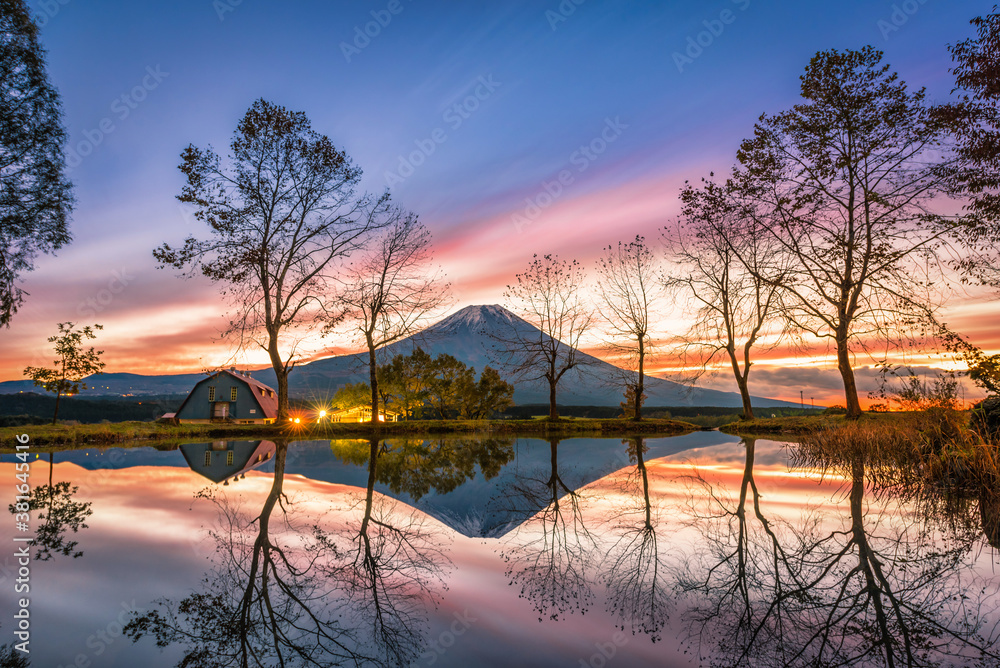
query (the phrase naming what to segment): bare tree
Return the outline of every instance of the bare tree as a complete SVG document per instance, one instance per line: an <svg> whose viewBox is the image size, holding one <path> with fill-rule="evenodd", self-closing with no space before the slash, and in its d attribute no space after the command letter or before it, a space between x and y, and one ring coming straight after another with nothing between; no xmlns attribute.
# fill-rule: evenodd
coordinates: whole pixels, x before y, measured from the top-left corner
<svg viewBox="0 0 1000 668"><path fill-rule="evenodd" d="M581 364L581 355L578 350L581 338L592 324L593 315L580 297L580 289L585 279L584 272L578 262L560 260L554 255L534 256L526 271L516 275L516 284L507 286L504 297L512 310L538 330L529 332L511 328L510 333L499 333L500 344L515 375L526 379L547 381L549 391L549 419L557 419L557 385L567 372Z"/></svg>
<svg viewBox="0 0 1000 668"><path fill-rule="evenodd" d="M645 373L645 360L651 346L650 327L651 312L662 295L662 286L657 276L657 264L652 251L646 244L644 237L636 236L635 240L627 244L619 242L617 246L608 246L597 263L597 293L600 299L599 311L610 328L610 332L615 339L608 344L613 352L625 355L635 370L635 380L627 385L634 397L634 421L640 421Z"/></svg>
<svg viewBox="0 0 1000 668"><path fill-rule="evenodd" d="M980 270L997 264L996 234L986 234L976 217L953 215L948 165L955 160L950 154L948 127L925 101L925 91L910 92L882 60L882 53L868 46L861 50L819 52L802 75L802 102L784 113L762 116L752 137L742 144L733 180L744 196L755 200L765 215L761 227L793 261L790 275L782 282L795 328L829 342L835 349L849 416L858 417L862 413L853 369L858 352L868 352L872 342L895 347L921 333L922 324L931 321L943 289L959 271L973 280L984 280Z"/></svg>
<svg viewBox="0 0 1000 668"><path fill-rule="evenodd" d="M393 208L388 214L389 224L364 256L350 265L346 273L346 287L339 296L344 312L367 347L369 364L369 383L371 390L372 422L378 422L379 409L378 367L376 352L381 348L412 334L425 324L430 316L445 304L449 283L442 283L440 271L431 271L428 266L432 257L430 233L414 214Z"/></svg>
<svg viewBox="0 0 1000 668"><path fill-rule="evenodd" d="M260 99L254 102L234 132L227 164L211 149L185 148L180 168L188 180L178 200L197 206L196 218L210 225L211 238L203 240L188 237L179 249L164 243L152 252L159 263L183 270L185 278L201 274L220 284L236 312L223 335L234 339L240 350L256 345L267 351L277 379L279 421L288 418L288 374L294 365L302 335L330 315L325 299L332 290L331 277L338 261L361 247L385 220L389 196L374 197L356 192L362 171L324 135L315 132L305 115Z"/></svg>
<svg viewBox="0 0 1000 668"><path fill-rule="evenodd" d="M683 205L681 216L674 226L665 228L663 235L671 268L664 276L665 284L677 298L683 300L694 319L687 332L679 338L682 358L700 370L696 375L706 372L718 357L723 356L730 366L741 396L744 418L753 419L753 412L749 384L753 353L759 351L763 335L782 331L780 289L780 260L773 257L774 243L758 232L726 187L707 180L702 188L686 187L681 194ZM766 347L773 348L781 338L776 336L769 340Z"/></svg>

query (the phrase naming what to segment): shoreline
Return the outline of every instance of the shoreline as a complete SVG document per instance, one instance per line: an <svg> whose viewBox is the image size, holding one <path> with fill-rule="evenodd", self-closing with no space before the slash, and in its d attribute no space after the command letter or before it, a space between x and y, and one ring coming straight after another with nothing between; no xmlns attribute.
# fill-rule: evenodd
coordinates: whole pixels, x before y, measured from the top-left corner
<svg viewBox="0 0 1000 668"><path fill-rule="evenodd" d="M381 423L338 423L298 425L261 425L205 424L173 425L149 422L126 422L106 424L66 425L30 425L0 428L0 452L14 451L18 434L27 434L33 446L73 446L116 445L136 441L146 444L193 439L214 440L218 439L247 440L282 438L293 440L319 440L343 438L379 438L405 436L481 435L545 436L672 436L703 430L696 425L676 420L662 419L648 419L638 422L626 419L560 419L555 421L537 420L478 420L420 421Z"/></svg>

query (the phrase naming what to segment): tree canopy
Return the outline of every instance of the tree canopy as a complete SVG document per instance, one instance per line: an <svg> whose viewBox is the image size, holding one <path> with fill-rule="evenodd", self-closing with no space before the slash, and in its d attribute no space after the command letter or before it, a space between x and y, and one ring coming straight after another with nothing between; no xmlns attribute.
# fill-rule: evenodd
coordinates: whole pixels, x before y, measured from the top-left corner
<svg viewBox="0 0 1000 668"><path fill-rule="evenodd" d="M51 253L71 241L68 222L74 203L71 184L65 173L64 147L68 136L63 126L60 96L49 80L45 65L45 53L38 41L38 28L24 0L0 0L0 325L9 326L11 318L23 302L25 293L20 284L24 274L34 269L34 261L39 253Z"/></svg>

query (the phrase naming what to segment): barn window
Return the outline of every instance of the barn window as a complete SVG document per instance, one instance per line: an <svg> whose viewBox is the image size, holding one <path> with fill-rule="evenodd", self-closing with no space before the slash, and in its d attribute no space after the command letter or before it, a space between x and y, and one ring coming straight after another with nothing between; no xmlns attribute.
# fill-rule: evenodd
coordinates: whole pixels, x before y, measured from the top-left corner
<svg viewBox="0 0 1000 668"><path fill-rule="evenodd" d="M262 397L265 396L265 392L264 388L260 388L260 393Z"/></svg>
<svg viewBox="0 0 1000 668"><path fill-rule="evenodd" d="M213 385L208 388L208 400L211 402L215 401L216 395L216 389Z"/></svg>
<svg viewBox="0 0 1000 668"><path fill-rule="evenodd" d="M231 390L231 397L230 401L236 401L237 399L237 387L232 387Z"/></svg>
<svg viewBox="0 0 1000 668"><path fill-rule="evenodd" d="M234 452L230 450L231 451L227 451L227 465L231 466L234 462Z"/></svg>
<svg viewBox="0 0 1000 668"><path fill-rule="evenodd" d="M212 455L211 451L205 451L204 465L207 466L211 465L211 461Z"/></svg>

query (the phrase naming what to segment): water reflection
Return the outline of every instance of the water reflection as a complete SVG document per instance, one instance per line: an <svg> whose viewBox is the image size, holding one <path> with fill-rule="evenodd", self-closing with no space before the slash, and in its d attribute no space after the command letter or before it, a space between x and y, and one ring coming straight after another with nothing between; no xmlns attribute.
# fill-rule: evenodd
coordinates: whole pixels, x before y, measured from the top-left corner
<svg viewBox="0 0 1000 668"><path fill-rule="evenodd" d="M566 484L560 471L558 455L559 439L549 438L549 466L524 473L509 482L498 501L506 505L507 511L516 518L517 528L506 535L501 553L506 565L506 574L512 585L520 585L520 596L531 601L541 622L545 616L555 621L568 612L586 613L594 600L592 568L598 553L597 541L586 526L586 518L581 506L583 495Z"/></svg>
<svg viewBox="0 0 1000 668"><path fill-rule="evenodd" d="M50 508L76 509L50 544L52 566L38 581L59 583L34 595L39 620L68 619L40 664L57 666L86 646L94 623L86 611L97 597L146 609L127 628L137 645L107 645L123 657L101 656L108 666L175 664L183 666L472 665L483 655L502 656L507 665L578 665L581 659L618 665L847 666L1000 665L996 557L982 536L996 544L995 489L956 495L930 485L895 462L701 433L676 439L403 439L294 443L279 440L188 444L175 451L129 450L104 459L99 451L66 453L48 486L58 493ZM93 500L96 519L82 541L88 560L58 560L83 551L72 539L75 525L82 533ZM487 622L463 628L461 639L450 630L459 609ZM191 541L199 524L207 525L209 541ZM151 640L172 648L157 660ZM694 654L694 662L673 658L683 648ZM185 462L197 475L175 468ZM71 575L64 565L82 563Z"/></svg>
<svg viewBox="0 0 1000 668"><path fill-rule="evenodd" d="M380 450L377 440L369 443L368 484L363 496L323 514L303 512L283 491L288 442L276 441L272 485L258 513L248 500L210 488L197 494L217 507L217 519L209 533L214 543L212 567L202 580L202 589L181 600L158 599L156 609L133 617L125 631L133 641L151 635L159 646L183 645L186 653L177 666L223 667L228 666L368 665L383 666L406 665L418 656L426 635L428 606L434 606L443 571L448 562L441 548L447 543L416 511L397 508L395 503L374 494Z"/></svg>
<svg viewBox="0 0 1000 668"><path fill-rule="evenodd" d="M49 561L56 555L69 556L75 559L83 556L83 551L78 549L78 540L68 537L67 532L75 534L88 527L85 520L93 514L91 502L84 502L76 500L79 488L67 481L54 482L55 453L50 451L48 484L35 487L31 489L27 503L27 511L38 521L33 527L35 531L33 543L34 560ZM16 504L9 504L9 511L16 515L24 512L24 508L18 508Z"/></svg>
<svg viewBox="0 0 1000 668"><path fill-rule="evenodd" d="M659 542L658 531L661 521L661 503L654 504L650 496L649 473L644 460L647 449L644 437L623 440L635 469L622 479L619 492L625 499L610 518L611 543L602 566L602 582L607 590L607 608L619 619L620 629L649 635L654 642L660 639L671 609L674 592L673 580L666 558L668 550Z"/></svg>
<svg viewBox="0 0 1000 668"><path fill-rule="evenodd" d="M514 455L514 438L485 438L393 439L381 442L378 455L377 482L387 485L393 494L406 494L415 502L431 492L441 495L448 494L474 477L478 469L487 481L495 477ZM334 453L341 461L361 466L370 460L369 441L335 441L333 447Z"/></svg>
<svg viewBox="0 0 1000 668"><path fill-rule="evenodd" d="M981 665L999 660L997 627L987 617L996 604L987 585L974 571L973 548L979 537L944 518L925 504L907 507L890 493L877 494L865 484L882 477L862 456L822 461L824 475L843 477L848 505L847 518L828 505L814 508L794 523L767 517L753 474L755 441L747 439L744 473L737 500L699 476L703 493L691 495L693 525L702 536L701 548L690 556L679 582L691 602L685 615L691 639L703 659L712 665L809 666L902 666Z"/></svg>

